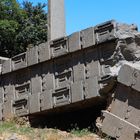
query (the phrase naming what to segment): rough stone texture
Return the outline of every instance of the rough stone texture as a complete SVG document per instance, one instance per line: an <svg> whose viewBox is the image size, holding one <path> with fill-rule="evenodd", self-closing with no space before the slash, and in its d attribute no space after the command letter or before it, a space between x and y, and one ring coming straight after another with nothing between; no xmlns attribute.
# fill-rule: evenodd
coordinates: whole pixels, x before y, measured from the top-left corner
<svg viewBox="0 0 140 140"><path fill-rule="evenodd" d="M116 138L118 140L126 140L124 139L134 140L140 136L138 135L137 137L137 135L140 130L140 128L135 126L135 125L132 124L113 114L108 112L109 111L105 111L104 113L104 117L106 118L103 122L103 126L102 128L103 132L107 132L106 133L114 138Z"/></svg>
<svg viewBox="0 0 140 140"><path fill-rule="evenodd" d="M95 39L96 41L95 32L94 34L94 29L95 28L92 27L88 28L84 30L83 30L79 33L81 33L82 44L82 48L86 48L92 46L94 46L96 42Z"/></svg>
<svg viewBox="0 0 140 140"><path fill-rule="evenodd" d="M4 98L4 91L2 86L1 84L0 91L0 102L2 105Z"/></svg>
<svg viewBox="0 0 140 140"><path fill-rule="evenodd" d="M50 90L48 91L46 90L42 92L40 96L41 103L40 104L41 111L48 110L48 109L52 109L53 105L52 100L52 91Z"/></svg>
<svg viewBox="0 0 140 140"><path fill-rule="evenodd" d="M12 58L12 70L16 70L21 69L27 67L27 53L24 53L20 54Z"/></svg>
<svg viewBox="0 0 140 140"><path fill-rule="evenodd" d="M128 63L124 64L121 68L119 72L118 79L119 82L134 89L138 91L140 91L139 82L140 84L140 65L139 63L135 64ZM129 80L128 78L129 76Z"/></svg>
<svg viewBox="0 0 140 140"><path fill-rule="evenodd" d="M72 34L68 37L68 40L69 52L73 52L77 51L81 49L81 44L82 46L80 36L80 32L76 32Z"/></svg>
<svg viewBox="0 0 140 140"><path fill-rule="evenodd" d="M95 25L95 30L96 40L98 44L100 43L107 42L108 41L116 38L115 34L116 28L116 22L113 20L109 21L108 21L104 23L100 24L96 26Z"/></svg>
<svg viewBox="0 0 140 140"><path fill-rule="evenodd" d="M55 80L55 89L57 89L70 86L70 82L71 83L73 79L71 78L73 78L72 65L71 61L71 57L63 57L63 61L60 60L62 59L56 59L58 60L54 61L54 68L55 76L54 74L55 78L54 76Z"/></svg>
<svg viewBox="0 0 140 140"><path fill-rule="evenodd" d="M53 64L54 63L49 63L51 62L47 63L43 63L42 66L42 76L41 74L42 80L42 91L48 91L54 89L55 85L54 75Z"/></svg>
<svg viewBox="0 0 140 140"><path fill-rule="evenodd" d="M140 38L139 34L137 30L137 26L133 24L132 25L122 24L118 24L118 25L117 29L118 28L116 32L116 37L119 38L118 45L119 48L125 60L130 61L138 61L140 57L140 45L138 40L140 40Z"/></svg>
<svg viewBox="0 0 140 140"><path fill-rule="evenodd" d="M29 106L30 104L29 110L30 114L39 112L40 110L40 93L38 93L34 94L30 95L29 99L30 97L29 102L30 100Z"/></svg>
<svg viewBox="0 0 140 140"><path fill-rule="evenodd" d="M2 74L8 73L12 71L12 66L11 59L7 60L5 60L2 64Z"/></svg>
<svg viewBox="0 0 140 140"><path fill-rule="evenodd" d="M70 104L71 103L71 99L70 88L68 87L63 87L65 88L60 88L53 91L52 96L53 103L53 107L58 107Z"/></svg>
<svg viewBox="0 0 140 140"><path fill-rule="evenodd" d="M12 75L7 75L1 79L1 83L2 81L1 85L3 89L2 90L4 98L3 103L3 117L5 118L9 118L13 116L13 110L12 101L13 101L15 97L14 92L15 94L15 89L13 83L14 76Z"/></svg>
<svg viewBox="0 0 140 140"><path fill-rule="evenodd" d="M68 45L67 38L63 37L64 38L60 38L56 40L54 40L50 42L51 56L52 58L64 55L68 53Z"/></svg>
<svg viewBox="0 0 140 140"><path fill-rule="evenodd" d="M102 75L109 75L112 77L118 77L117 80L120 83L117 83L117 87L113 86L111 88L109 91L106 88L106 84L108 88L110 85L108 81L110 79L111 81L111 78L107 79L107 77L103 77L105 78L105 81L102 77L101 80L103 80L103 93L104 95L106 91L108 93L112 92L113 94L108 101L109 106L107 107L108 112L103 112L103 116L101 118L102 123L102 131L115 138L118 140L122 140L127 139L127 140L136 139L135 137L140 137L136 133L140 130L139 125L140 127L139 114L139 105L138 101L140 96L139 97L139 92L140 90L138 85L139 81L139 68L140 70L139 59L139 36L137 36L137 29L135 25L133 25L119 24L116 28L115 36L118 38L116 45L115 44L109 59L106 59L109 55L105 58L103 54L103 64L104 64L101 69L102 73ZM110 90L115 88L115 92ZM113 83L110 84L113 85ZM136 40L137 37L137 42Z"/></svg>
<svg viewBox="0 0 140 140"><path fill-rule="evenodd" d="M15 99L17 100L12 101L11 105L13 106L14 113L13 117L16 116L22 116L29 115L29 98L26 96L19 99Z"/></svg>
<svg viewBox="0 0 140 140"><path fill-rule="evenodd" d="M7 66L7 62L6 62L6 66L4 66L4 68L3 68L3 65L4 65L5 61L9 60L9 58L3 57L0 56L0 75L2 73L2 71L4 71L6 73L6 70L9 72L9 69L8 68L11 68L11 66L8 65L8 66ZM7 67L9 67L7 68ZM6 69L5 69L6 68ZM3 69L3 70L2 70Z"/></svg>
<svg viewBox="0 0 140 140"><path fill-rule="evenodd" d="M38 46L38 62L43 62L49 60L51 56L50 55L50 47L48 43L48 42L44 43L43 43Z"/></svg>
<svg viewBox="0 0 140 140"><path fill-rule="evenodd" d="M27 49L27 65L30 66L38 63L38 46L34 46L32 47Z"/></svg>
<svg viewBox="0 0 140 140"><path fill-rule="evenodd" d="M85 80L85 86L84 84L85 92L85 98L88 99L99 96L99 92L98 94L99 89L98 82L98 78L96 77L92 78L89 78Z"/></svg>
<svg viewBox="0 0 140 140"><path fill-rule="evenodd" d="M1 102L0 105L0 121L4 120L3 119L3 113L2 112L3 108L3 104Z"/></svg>
<svg viewBox="0 0 140 140"><path fill-rule="evenodd" d="M31 72L31 94L37 94L42 92L42 84L41 69L42 69L41 65L37 66L32 67Z"/></svg>
<svg viewBox="0 0 140 140"><path fill-rule="evenodd" d="M83 82L81 81L76 81L78 82L74 82L71 86L72 94L72 103L78 102L79 101L84 100L84 96L83 87Z"/></svg>
<svg viewBox="0 0 140 140"><path fill-rule="evenodd" d="M79 81L81 81L85 79L85 67L83 58L83 54L82 53L78 53L72 56L73 67L73 70L74 82Z"/></svg>
<svg viewBox="0 0 140 140"><path fill-rule="evenodd" d="M97 58L99 58L98 54L98 50L93 48L86 50L84 54L85 68L85 76L86 78L98 76L99 78L100 72L100 68L99 59Z"/></svg>
<svg viewBox="0 0 140 140"><path fill-rule="evenodd" d="M15 99L20 99L20 98L28 96L31 92L30 82L29 84L29 82L19 85L16 85L15 88Z"/></svg>

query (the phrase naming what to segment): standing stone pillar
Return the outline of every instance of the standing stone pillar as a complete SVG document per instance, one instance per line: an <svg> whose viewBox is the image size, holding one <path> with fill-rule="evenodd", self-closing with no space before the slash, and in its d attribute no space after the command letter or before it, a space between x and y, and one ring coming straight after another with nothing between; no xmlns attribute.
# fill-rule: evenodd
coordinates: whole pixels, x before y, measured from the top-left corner
<svg viewBox="0 0 140 140"><path fill-rule="evenodd" d="M52 40L63 37L66 35L65 26L65 19L64 0L48 0L48 39L49 41Z"/></svg>

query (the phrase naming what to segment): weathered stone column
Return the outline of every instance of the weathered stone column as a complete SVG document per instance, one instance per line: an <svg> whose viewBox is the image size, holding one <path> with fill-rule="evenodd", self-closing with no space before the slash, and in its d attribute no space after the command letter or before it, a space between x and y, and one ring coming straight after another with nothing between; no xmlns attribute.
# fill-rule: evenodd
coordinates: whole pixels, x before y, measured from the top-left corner
<svg viewBox="0 0 140 140"><path fill-rule="evenodd" d="M64 0L48 0L48 39L49 41L52 40L59 38L60 38L66 35L65 26L65 15L64 4Z"/></svg>

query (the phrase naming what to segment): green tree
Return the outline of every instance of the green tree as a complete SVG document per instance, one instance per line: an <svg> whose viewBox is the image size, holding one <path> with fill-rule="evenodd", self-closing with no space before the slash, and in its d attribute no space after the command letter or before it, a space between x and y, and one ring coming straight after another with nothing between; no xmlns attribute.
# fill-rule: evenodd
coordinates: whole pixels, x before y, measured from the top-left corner
<svg viewBox="0 0 140 140"><path fill-rule="evenodd" d="M26 1L26 2L23 3L23 9L26 14L26 16L23 21L20 25L21 25L21 27L20 31L21 31L17 36L17 41L22 47L25 51L29 44L31 44L36 45L47 41L47 13L42 9L44 9L46 5L44 4L39 3L35 6L33 6L31 2Z"/></svg>
<svg viewBox="0 0 140 140"><path fill-rule="evenodd" d="M4 20L0 20L0 55L3 56L11 57L12 55L13 50L14 52L14 47L13 47L16 43L15 44L16 39L15 41L15 36L16 36L19 25L16 21L12 20L8 20L6 19Z"/></svg>
<svg viewBox="0 0 140 140"><path fill-rule="evenodd" d="M1 56L12 57L12 56L25 51L29 44L31 44L36 45L41 43L47 41L47 14L45 10L44 9L46 5L44 4L39 3L35 6L30 2L27 1L25 2L21 5L15 0L1 0L0 3L0 54Z"/></svg>
<svg viewBox="0 0 140 140"><path fill-rule="evenodd" d="M17 15L18 17L21 11L20 6L16 1L17 0L1 0L0 3L0 17L1 21L3 19L8 19L13 20L11 19L15 20L17 17Z"/></svg>
<svg viewBox="0 0 140 140"><path fill-rule="evenodd" d="M13 45L15 45L15 37L18 32L18 30L19 24L17 20L14 19L17 19L17 15L21 14L20 13L20 8L17 2L15 1L17 0L1 0L0 3L0 55L5 56L9 56L7 55L11 56L11 54L14 49Z"/></svg>

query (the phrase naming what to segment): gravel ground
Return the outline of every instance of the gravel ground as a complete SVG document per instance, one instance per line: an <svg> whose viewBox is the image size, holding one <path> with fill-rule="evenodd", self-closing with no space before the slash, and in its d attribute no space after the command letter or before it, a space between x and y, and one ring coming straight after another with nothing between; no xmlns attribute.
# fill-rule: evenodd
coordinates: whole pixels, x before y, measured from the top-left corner
<svg viewBox="0 0 140 140"><path fill-rule="evenodd" d="M95 134L90 134L83 136L78 136L65 132L61 131L55 132L52 131L54 130L45 130L47 131L45 134L45 131L43 135L42 132L37 132L37 131L36 129L33 135L32 133L32 136L27 135L26 137L26 135L22 135L14 133L6 133L6 132L2 134L0 134L0 140L104 140L104 139L98 138L100 137Z"/></svg>

